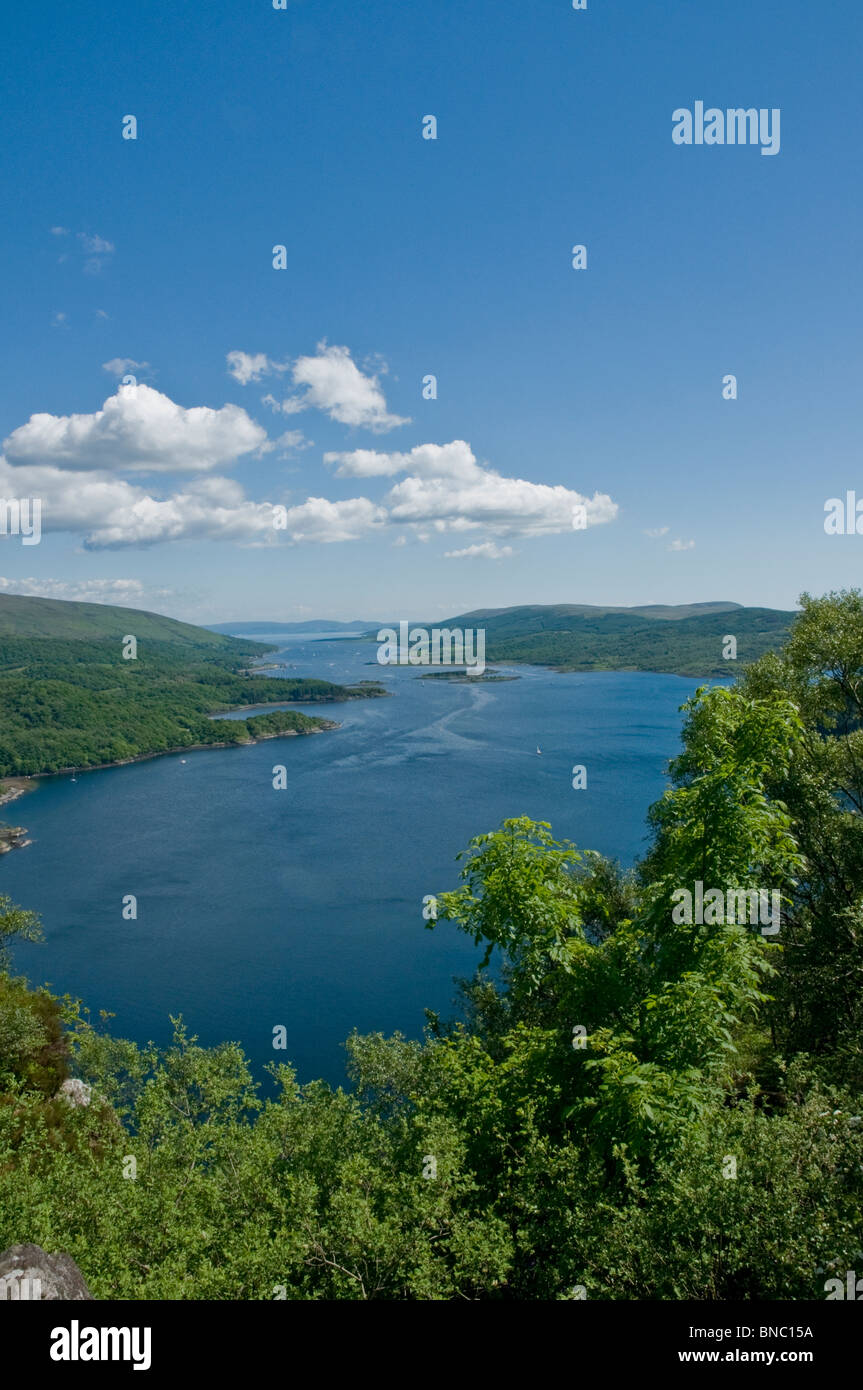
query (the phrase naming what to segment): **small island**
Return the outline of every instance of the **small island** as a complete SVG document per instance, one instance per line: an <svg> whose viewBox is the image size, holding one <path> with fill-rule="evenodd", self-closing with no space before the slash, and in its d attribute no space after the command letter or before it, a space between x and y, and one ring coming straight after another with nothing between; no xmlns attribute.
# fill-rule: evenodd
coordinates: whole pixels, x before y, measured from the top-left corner
<svg viewBox="0 0 863 1390"><path fill-rule="evenodd" d="M483 673L474 675L468 670L429 670L416 678L427 680L442 680L454 683L466 683L470 684L490 682L511 681L522 679L518 674L504 675L495 669L487 668Z"/></svg>
<svg viewBox="0 0 863 1390"><path fill-rule="evenodd" d="M16 827L0 823L0 854L4 854L15 848L22 848L31 842L23 838L27 834L26 827Z"/></svg>

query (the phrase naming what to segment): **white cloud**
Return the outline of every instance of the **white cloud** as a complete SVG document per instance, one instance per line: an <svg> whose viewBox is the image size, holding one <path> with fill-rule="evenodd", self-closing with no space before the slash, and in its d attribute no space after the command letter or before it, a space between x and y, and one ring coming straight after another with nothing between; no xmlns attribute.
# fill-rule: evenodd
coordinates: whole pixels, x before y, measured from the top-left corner
<svg viewBox="0 0 863 1390"><path fill-rule="evenodd" d="M50 230L52 235L59 236L65 236L69 234L69 229L59 226L52 226Z"/></svg>
<svg viewBox="0 0 863 1390"><path fill-rule="evenodd" d="M337 476L356 477L391 476L401 472L425 478L449 478L465 481L482 477L485 471L477 462L470 445L460 439L445 445L425 444L414 447L409 453L387 453L363 449L346 452L329 452L324 455L324 463L336 465Z"/></svg>
<svg viewBox="0 0 863 1390"><path fill-rule="evenodd" d="M495 542L486 542L472 545L460 550L449 551L445 552L445 558L481 558L496 560L511 557L514 553L513 548L508 546L500 547Z"/></svg>
<svg viewBox="0 0 863 1390"><path fill-rule="evenodd" d="M306 388L305 393L282 402L282 412L292 413L309 408L321 409L339 423L366 428L376 433L383 433L410 421L388 412L385 398L377 376L364 375L353 361L348 348L320 343L315 356L303 356L294 363L292 374L294 386Z"/></svg>
<svg viewBox="0 0 863 1390"><path fill-rule="evenodd" d="M482 527L502 536L549 534L572 529L573 506L583 507L587 526L613 521L619 509L607 494L594 493L591 499L561 485L551 486L508 477L478 463L470 445L460 439L445 445L423 444L406 453L381 453L369 450L324 454L325 463L336 465L338 476L353 477L390 476L403 471L409 474L383 498L393 522L432 525L440 531Z"/></svg>
<svg viewBox="0 0 863 1390"><path fill-rule="evenodd" d="M56 416L35 413L26 424L15 429L5 442L7 460L14 465L55 465L65 470L109 470L113 472L200 472L229 464L267 443L266 431L249 417L243 409L229 403L218 410L207 407L183 408L148 385L119 388L116 395L106 399L101 410L89 415Z"/></svg>
<svg viewBox="0 0 863 1390"><path fill-rule="evenodd" d="M228 541L245 545L275 545L281 542L337 542L357 539L387 524L386 510L364 497L334 502L312 497L302 504L284 508L286 526L276 530L272 502L249 500L239 482L222 476L200 477L189 482L182 490L162 497L105 471L69 471L52 466L24 465L13 467L0 457L0 496L24 496L41 499L41 532L77 532L84 535L85 549L94 550L151 545L168 541L195 540Z"/></svg>
<svg viewBox="0 0 863 1390"><path fill-rule="evenodd" d="M643 534L651 538L658 538L667 534L670 528L667 526L644 530Z"/></svg>
<svg viewBox="0 0 863 1390"><path fill-rule="evenodd" d="M691 550L695 548L695 540L684 541L681 539L676 539L666 548L672 552L679 552Z"/></svg>
<svg viewBox="0 0 863 1390"><path fill-rule="evenodd" d="M302 431L298 430L284 432L272 442L273 448L278 449L284 456L313 447L313 441L307 440Z"/></svg>
<svg viewBox="0 0 863 1390"><path fill-rule="evenodd" d="M234 350L227 353L228 373L242 385L247 385L251 381L258 381L264 375L286 370L289 364L281 364L271 361L265 353L250 354L239 350Z"/></svg>
<svg viewBox="0 0 863 1390"><path fill-rule="evenodd" d="M252 500L237 481L221 473L248 454L289 453L311 447L301 431L289 429L274 439L239 406L183 408L152 386L120 387L95 413L66 416L36 413L5 440L6 458L0 457L0 496L27 496L42 499L42 532L78 532L89 550L193 539L219 540L254 546L351 541L393 527L408 527L413 538L426 543L433 535L483 531L483 538L446 552L448 558L504 559L514 552L499 539L571 532L575 507L583 513L587 526L613 521L618 507L604 492L589 498L569 488L506 477L477 460L468 442L424 443L404 453L362 450L324 455L341 478L400 478L376 501L363 496L335 501L312 496L289 507L278 500ZM173 491L139 484L134 474L196 474ZM128 358L114 358L102 365L114 375L147 365ZM274 505L279 507L283 524L274 524ZM402 533L395 544L407 543Z"/></svg>
<svg viewBox="0 0 863 1390"><path fill-rule="evenodd" d="M243 543L274 539L272 505L248 500L238 482L224 477L199 478L187 484L181 491L162 497L106 472L73 472L50 466L12 466L0 459L0 496L28 496L42 499L42 534L61 531L83 533L86 550L150 545L161 542L194 539L228 540Z"/></svg>
<svg viewBox="0 0 863 1390"><path fill-rule="evenodd" d="M62 327L66 325L68 320L68 317L66 313L62 311L58 311L53 316L51 322L51 327Z"/></svg>
<svg viewBox="0 0 863 1390"><path fill-rule="evenodd" d="M340 423L382 433L408 423L409 419L390 414L378 377L387 373L386 362L375 357L368 365L376 370L377 375L362 371L354 362L349 349L343 346L329 346L324 342L318 344L316 355L302 356L294 362L276 362L263 353L250 354L240 351L227 353L230 374L243 385L269 374L291 371L294 387L305 389L280 401L270 392L261 399L273 412L291 415L313 408L321 410Z"/></svg>
<svg viewBox="0 0 863 1390"><path fill-rule="evenodd" d="M141 362L128 358L116 357L102 364L102 369L118 377L134 371L142 371L149 370L150 366L149 362ZM102 310L96 312L101 314Z"/></svg>
<svg viewBox="0 0 863 1390"><path fill-rule="evenodd" d="M358 539L384 527L388 520L386 510L364 497L333 502L323 498L309 498L305 503L287 509L287 526L284 533L294 542L319 542L330 543Z"/></svg>
<svg viewBox="0 0 863 1390"><path fill-rule="evenodd" d="M109 579L94 578L77 581L69 581L51 578L31 578L11 579L0 576L0 591L11 594L99 603L108 603L121 606L141 607L169 597L173 591L166 589L147 589L139 579Z"/></svg>

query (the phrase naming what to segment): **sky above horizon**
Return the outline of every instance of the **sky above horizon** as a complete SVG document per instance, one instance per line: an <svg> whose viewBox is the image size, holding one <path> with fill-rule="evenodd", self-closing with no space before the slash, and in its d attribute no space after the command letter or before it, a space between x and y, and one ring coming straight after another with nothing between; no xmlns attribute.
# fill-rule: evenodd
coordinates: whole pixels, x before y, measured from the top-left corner
<svg viewBox="0 0 863 1390"><path fill-rule="evenodd" d="M479 608L541 603L643 604L724 601L791 609L803 589L816 593L860 584L863 536L825 533L825 502L863 488L860 460L860 6L839 0L826 9L800 0L730 0L721 6L570 0L446 0L442 2L301 0L122 7L82 0L73 7L16 9L5 17L3 317L7 347L0 411L0 499L40 500L42 540L0 535L0 591L123 604L193 621L439 618ZM709 108L781 111L779 152L748 144L675 144L673 112ZM573 247L586 246L586 269L573 269Z"/></svg>

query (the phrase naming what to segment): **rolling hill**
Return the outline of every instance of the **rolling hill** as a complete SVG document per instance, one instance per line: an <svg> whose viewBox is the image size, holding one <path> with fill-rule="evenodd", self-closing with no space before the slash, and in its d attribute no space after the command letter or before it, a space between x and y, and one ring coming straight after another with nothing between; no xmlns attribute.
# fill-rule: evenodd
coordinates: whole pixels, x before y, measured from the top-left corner
<svg viewBox="0 0 863 1390"><path fill-rule="evenodd" d="M294 710L280 710L229 721L214 720L211 715L232 709L286 703L322 703L374 696L385 692L372 686L346 687L318 680L271 677L248 667L271 646L217 634L205 629L135 609L0 594L0 776L24 776L100 766L193 747L245 743L257 738L312 732L334 727L332 723ZM134 659L124 659L123 638L134 635L138 649Z"/></svg>
<svg viewBox="0 0 863 1390"><path fill-rule="evenodd" d="M580 605L521 606L503 609L480 609L456 616L434 626L486 629L486 660L551 666L562 671L641 670L692 676L727 676L733 674L737 663L745 664L783 645L794 617L794 612L744 606L727 601L674 606L650 605L629 608ZM738 644L736 661L723 658L724 638L732 635Z"/></svg>
<svg viewBox="0 0 863 1390"><path fill-rule="evenodd" d="M27 596L0 594L0 639L7 636L30 638L87 639L122 638L129 633L135 635L139 641L147 639L196 646L226 647L224 636L209 630L142 610L101 604L50 599Z"/></svg>

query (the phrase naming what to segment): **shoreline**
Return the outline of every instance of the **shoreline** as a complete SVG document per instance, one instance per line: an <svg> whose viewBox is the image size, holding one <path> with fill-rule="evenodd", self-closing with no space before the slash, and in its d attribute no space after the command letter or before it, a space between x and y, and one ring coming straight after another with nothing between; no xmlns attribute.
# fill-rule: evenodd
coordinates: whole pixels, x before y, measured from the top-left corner
<svg viewBox="0 0 863 1390"><path fill-rule="evenodd" d="M32 784L32 777L25 777L11 776L7 778L0 778L0 805L6 804L16 799L27 792L33 790Z"/></svg>
<svg viewBox="0 0 863 1390"><path fill-rule="evenodd" d="M34 786L39 780L73 774L94 772L133 764L175 754L214 749L242 748L251 746L259 742L280 738L309 736L338 730L342 725L334 721L325 721L324 727L307 730L288 730L262 734L239 741L223 741L178 746L104 763L65 767L54 771L35 773L26 778L15 776L0 779L0 805L13 800L26 792L34 790Z"/></svg>

